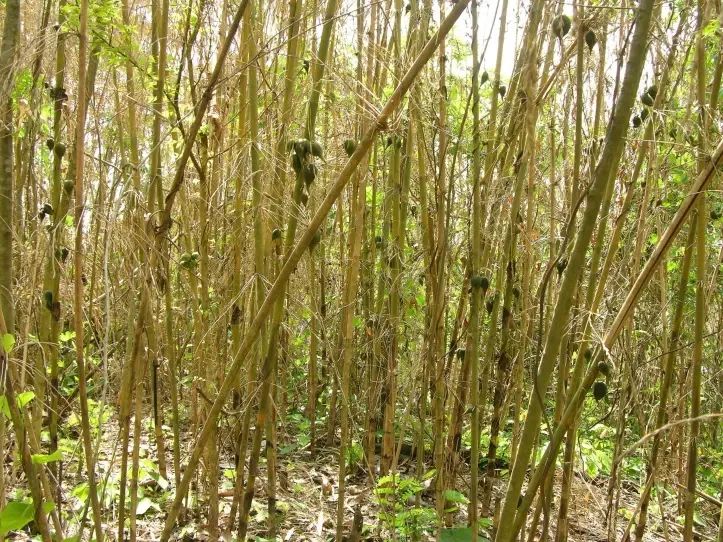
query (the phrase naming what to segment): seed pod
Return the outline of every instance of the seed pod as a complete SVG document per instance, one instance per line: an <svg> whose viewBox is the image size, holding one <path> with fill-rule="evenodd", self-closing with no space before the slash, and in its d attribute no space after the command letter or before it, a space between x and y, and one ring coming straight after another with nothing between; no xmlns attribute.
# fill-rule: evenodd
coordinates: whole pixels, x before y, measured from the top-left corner
<svg viewBox="0 0 723 542"><path fill-rule="evenodd" d="M272 240L280 240L282 235L281 232L282 231L278 228L276 228L272 230Z"/></svg>
<svg viewBox="0 0 723 542"><path fill-rule="evenodd" d="M72 193L74 189L74 181L73 181L69 179L64 181L63 185L64 191L68 194Z"/></svg>
<svg viewBox="0 0 723 542"><path fill-rule="evenodd" d="M637 127L636 128L641 126L642 122L641 118L637 115L635 115L632 119L632 121L633 127Z"/></svg>
<svg viewBox="0 0 723 542"><path fill-rule="evenodd" d="M62 263L65 263L69 254L69 250L65 247L63 247L60 252L60 258Z"/></svg>
<svg viewBox="0 0 723 542"><path fill-rule="evenodd" d="M489 314L493 311L494 305L494 301L491 299L486 301L485 306L486 309L488 314Z"/></svg>
<svg viewBox="0 0 723 542"><path fill-rule="evenodd" d="M354 152L355 152L357 145L355 141L351 139L348 139L343 142L343 148L347 155L347 156L351 157Z"/></svg>
<svg viewBox="0 0 723 542"><path fill-rule="evenodd" d="M647 119L649 115L649 111L647 108L643 108L639 116L640 116L641 121L643 122Z"/></svg>
<svg viewBox="0 0 723 542"><path fill-rule="evenodd" d="M596 400L599 401L606 397L608 390L607 384L603 381L596 381L593 386L593 395Z"/></svg>
<svg viewBox="0 0 723 542"><path fill-rule="evenodd" d="M66 151L66 148L64 144L60 142L54 144L54 149L53 149L56 155L61 158L63 157Z"/></svg>
<svg viewBox="0 0 723 542"><path fill-rule="evenodd" d="M646 92L642 94L641 93L640 99L643 104L649 107L653 105L654 101L654 99Z"/></svg>
<svg viewBox="0 0 723 542"><path fill-rule="evenodd" d="M500 97L504 98L506 91L507 90L505 85L500 85L498 88L498 90Z"/></svg>
<svg viewBox="0 0 723 542"><path fill-rule="evenodd" d="M323 158L323 148L322 146L319 142L315 141L311 143L311 154L316 157L321 158Z"/></svg>
<svg viewBox="0 0 723 542"><path fill-rule="evenodd" d="M567 266L568 262L567 258L562 258L557 262L556 267L558 272L558 276L559 276L563 273Z"/></svg>
<svg viewBox="0 0 723 542"><path fill-rule="evenodd" d="M46 140L46 145L48 149L52 151L54 147L54 139L50 138Z"/></svg>
<svg viewBox="0 0 723 542"><path fill-rule="evenodd" d="M606 377L610 376L611 371L610 366L606 361L600 361L597 366L600 373Z"/></svg>
<svg viewBox="0 0 723 542"><path fill-rule="evenodd" d="M553 34L561 40L565 35L567 35L571 28L571 21L570 17L564 14L562 14L555 17L552 22L552 30Z"/></svg>
<svg viewBox="0 0 723 542"><path fill-rule="evenodd" d="M585 34L584 38L589 50L593 49L597 42L597 38L595 32L591 30L588 30Z"/></svg>
<svg viewBox="0 0 723 542"><path fill-rule="evenodd" d="M54 214L54 210L51 204L46 202L47 203L44 203L42 208L42 212L47 215L52 215Z"/></svg>
<svg viewBox="0 0 723 542"><path fill-rule="evenodd" d="M484 277L480 275L475 275L471 277L471 286L474 288L482 288L484 283L488 280Z"/></svg>
<svg viewBox="0 0 723 542"><path fill-rule="evenodd" d="M654 100L657 96L658 88L656 85L652 85L647 89L646 93Z"/></svg>
<svg viewBox="0 0 723 542"><path fill-rule="evenodd" d="M483 71L480 77L480 85L482 85L489 81L489 75L487 71Z"/></svg>
<svg viewBox="0 0 723 542"><path fill-rule="evenodd" d="M308 74L310 67L310 62L308 59L304 59L303 62L303 68L306 73L307 74Z"/></svg>
<svg viewBox="0 0 723 542"><path fill-rule="evenodd" d="M466 352L467 351L463 348L460 348L456 350L456 353L457 359L462 360L464 359Z"/></svg>

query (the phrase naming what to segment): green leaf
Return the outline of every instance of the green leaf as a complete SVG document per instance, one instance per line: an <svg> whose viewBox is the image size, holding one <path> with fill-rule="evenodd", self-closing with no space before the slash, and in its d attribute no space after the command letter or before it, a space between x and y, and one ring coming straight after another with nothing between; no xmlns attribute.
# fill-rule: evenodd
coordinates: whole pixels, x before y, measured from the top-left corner
<svg viewBox="0 0 723 542"><path fill-rule="evenodd" d="M16 531L22 529L34 519L34 508L32 503L28 503L11 501L0 512L0 536L4 536L12 531Z"/></svg>
<svg viewBox="0 0 723 542"><path fill-rule="evenodd" d="M63 459L61 451L59 449L54 452L50 454L34 454L31 456L33 464L45 464L57 461L61 461Z"/></svg>
<svg viewBox="0 0 723 542"><path fill-rule="evenodd" d="M472 529L469 527L458 528L448 528L442 529L441 533L440 542L468 542L472 540ZM478 541L482 542L488 540L482 536L478 536Z"/></svg>
<svg viewBox="0 0 723 542"><path fill-rule="evenodd" d="M458 491L454 490L446 490L443 494L447 502L454 503L461 503L465 504L470 503L468 499L465 495Z"/></svg>
<svg viewBox="0 0 723 542"><path fill-rule="evenodd" d="M15 344L15 338L12 334L6 333L2 335L1 341L3 350L8 354L12 351Z"/></svg>
<svg viewBox="0 0 723 542"><path fill-rule="evenodd" d="M35 398L35 393L32 391L26 391L18 394L16 399L18 407L21 409L27 405L31 401Z"/></svg>

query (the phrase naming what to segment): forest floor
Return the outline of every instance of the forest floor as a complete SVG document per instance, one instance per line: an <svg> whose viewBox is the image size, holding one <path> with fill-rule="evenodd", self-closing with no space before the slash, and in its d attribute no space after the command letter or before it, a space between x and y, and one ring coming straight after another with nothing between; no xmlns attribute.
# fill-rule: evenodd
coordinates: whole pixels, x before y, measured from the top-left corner
<svg viewBox="0 0 723 542"><path fill-rule="evenodd" d="M279 446L276 541L325 542L334 538L337 501L338 452L334 449L318 448L312 458L308 445ZM349 533L355 509L360 508L364 521L362 540L372 541L411 540L413 517L419 525L434 518L433 492L429 481L417 488L421 500L407 497L406 504L397 509L397 536L393 536L375 493L375 487L361 468L356 468L347 476L345 530ZM147 438L153 431L145 431L139 446L139 502L137 514L137 541L150 542L158 540L163 526L165 510L173 491L172 458L168 457L168 482L159 477L155 459L155 444ZM602 542L607 540L605 516L607 505L607 478L589 479L577 472L573 482L569 513L568 542ZM115 419L104 422L97 468L104 480L103 506L109 526L117 523L117 501L119 477L119 452ZM84 539L88 537L90 513L87 509L87 484L79 462L79 437L75 442L73 460L64 462L65 480L75 480L75 485L64 485L62 508L70 516L69 531L76 529L82 517L86 517ZM191 542L208 540L203 491L200 502L196 500L195 482L192 486L190 505L172 539L179 541ZM256 496L252 505L248 539L257 542L266 542L268 518L265 461L262 460L256 486ZM680 518L676 518L675 505L665 506L665 518L662 522L658 506L652 502L646 542L681 540ZM233 497L234 459L230 454L220 460L221 474L219 481L221 541L236 540L227 528ZM626 480L621 491L617 524L619 540L627 523L626 514L635 509L638 499L638 488ZM703 521L699 525L698 540L714 540L718 512L711 503L699 501ZM448 527L463 527L466 523L466 505L461 505L458 512L450 514ZM402 456L399 467L400 479L404 479L408 470L411 478L417 463ZM22 480L13 486L10 482L7 494L8 501L24 494ZM8 540L35 540L27 531L9 535ZM6 481L12 481L11 462L5 461ZM463 493L469 484L465 471L459 478ZM501 497L504 480L496 480L495 494ZM556 524L557 508L553 503L551 526ZM432 536L422 532L417 540L435 540ZM115 532L107 532L108 540L116 540ZM168 434L167 447L172 442ZM556 483L562 478L558 472Z"/></svg>

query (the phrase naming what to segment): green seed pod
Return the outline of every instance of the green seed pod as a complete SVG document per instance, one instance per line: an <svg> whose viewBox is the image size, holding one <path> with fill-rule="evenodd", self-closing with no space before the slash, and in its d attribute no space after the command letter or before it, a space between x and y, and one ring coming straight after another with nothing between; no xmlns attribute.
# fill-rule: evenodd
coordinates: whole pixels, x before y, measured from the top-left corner
<svg viewBox="0 0 723 542"><path fill-rule="evenodd" d="M483 71L480 77L480 85L482 85L489 81L489 75L487 71Z"/></svg>
<svg viewBox="0 0 723 542"><path fill-rule="evenodd" d="M281 232L282 231L278 228L276 228L272 230L272 240L280 240L282 235Z"/></svg>
<svg viewBox="0 0 723 542"><path fill-rule="evenodd" d="M323 158L323 148L322 146L319 142L315 141L311 143L311 154L316 157L321 158Z"/></svg>
<svg viewBox="0 0 723 542"><path fill-rule="evenodd" d="M500 85L498 89L498 90L500 97L504 98L506 91L507 90L505 85Z"/></svg>
<svg viewBox="0 0 723 542"><path fill-rule="evenodd" d="M633 127L637 127L636 128L641 126L642 122L641 118L637 115L635 115L632 119L632 121Z"/></svg>
<svg viewBox="0 0 723 542"><path fill-rule="evenodd" d="M355 141L351 139L348 139L343 142L343 148L347 155L347 156L351 157L354 152L355 152L357 145Z"/></svg>
<svg viewBox="0 0 723 542"><path fill-rule="evenodd" d="M471 286L474 288L483 288L484 283L487 279L484 277L480 275L475 275L471 277Z"/></svg>
<svg viewBox="0 0 723 542"><path fill-rule="evenodd" d="M49 203L44 203L42 208L42 212L47 215L52 215L54 214L54 210L51 204Z"/></svg>
<svg viewBox="0 0 723 542"><path fill-rule="evenodd" d="M654 101L654 99L646 92L647 93L643 93L640 97L641 102L645 105L649 107L653 105Z"/></svg>
<svg viewBox="0 0 723 542"><path fill-rule="evenodd" d="M600 373L605 376L609 378L611 371L610 365L605 361L600 361L597 366Z"/></svg>
<svg viewBox="0 0 723 542"><path fill-rule="evenodd" d="M639 115L642 122L643 122L648 118L649 114L649 110L646 108L644 108L640 113L640 115Z"/></svg>
<svg viewBox="0 0 723 542"><path fill-rule="evenodd" d="M53 149L56 155L61 158L63 157L66 151L66 146L62 143L55 143Z"/></svg>
<svg viewBox="0 0 723 542"><path fill-rule="evenodd" d="M593 386L593 395L596 400L599 401L606 397L608 390L607 384L603 381L596 381Z"/></svg>
<svg viewBox="0 0 723 542"><path fill-rule="evenodd" d="M557 38L561 40L564 36L568 34L571 28L571 21L570 17L564 14L562 14L555 17L552 22L552 32Z"/></svg>
<svg viewBox="0 0 723 542"><path fill-rule="evenodd" d="M588 30L585 34L585 41L590 51L591 50L593 49L597 42L597 38L595 32L591 30Z"/></svg>
<svg viewBox="0 0 723 542"><path fill-rule="evenodd" d="M658 91L658 87L656 85L652 85L647 89L646 93L654 100L657 96Z"/></svg>

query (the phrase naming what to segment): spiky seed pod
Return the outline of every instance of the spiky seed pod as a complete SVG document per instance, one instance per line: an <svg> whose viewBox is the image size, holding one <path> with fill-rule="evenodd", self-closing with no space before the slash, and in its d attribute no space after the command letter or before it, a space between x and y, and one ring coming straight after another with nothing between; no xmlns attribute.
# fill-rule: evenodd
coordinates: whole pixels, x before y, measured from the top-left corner
<svg viewBox="0 0 723 542"><path fill-rule="evenodd" d="M54 210L51 204L49 203L44 203L42 209L43 214L52 215L54 214Z"/></svg>
<svg viewBox="0 0 723 542"><path fill-rule="evenodd" d="M474 288L482 288L486 278L480 275L475 275L471 277L471 286Z"/></svg>
<svg viewBox="0 0 723 542"><path fill-rule="evenodd" d="M66 146L61 142L59 142L54 144L54 148L53 149L56 155L61 158L63 157L66 151Z"/></svg>
<svg viewBox="0 0 723 542"><path fill-rule="evenodd" d="M552 22L552 32L557 38L561 40L564 36L568 34L571 28L571 21L570 17L564 14L562 14L555 17Z"/></svg>
<svg viewBox="0 0 723 542"><path fill-rule="evenodd" d="M640 113L640 118L643 123L649 116L649 111L647 108L643 108L643 109Z"/></svg>
<svg viewBox="0 0 723 542"><path fill-rule="evenodd" d="M487 71L483 71L480 77L480 85L482 85L489 81L489 75Z"/></svg>
<svg viewBox="0 0 723 542"><path fill-rule="evenodd" d="M600 373L605 376L609 378L611 371L610 365L605 361L600 361L597 366Z"/></svg>
<svg viewBox="0 0 723 542"><path fill-rule="evenodd" d="M500 85L498 89L498 90L500 97L504 98L506 91L507 90L505 85Z"/></svg>
<svg viewBox="0 0 723 542"><path fill-rule="evenodd" d="M311 154L316 157L321 158L323 158L323 147L319 142L315 141L311 143Z"/></svg>
<svg viewBox="0 0 723 542"><path fill-rule="evenodd" d="M608 390L607 384L603 381L596 381L593 386L593 395L596 400L599 401L606 397Z"/></svg>
<svg viewBox="0 0 723 542"><path fill-rule="evenodd" d="M311 185L315 179L317 174L317 167L313 164L307 164L304 168L303 172L304 174L304 180L307 186Z"/></svg>
<svg viewBox="0 0 723 542"><path fill-rule="evenodd" d="M585 34L584 38L589 50L593 49L597 42L597 37L594 31L590 30L588 30Z"/></svg>
<svg viewBox="0 0 723 542"><path fill-rule="evenodd" d="M272 240L280 240L282 235L281 232L282 231L278 228L274 228L272 231L272 237L271 235Z"/></svg>
<svg viewBox="0 0 723 542"><path fill-rule="evenodd" d="M466 350L464 348L460 348L456 350L456 355L459 360L463 360L466 354Z"/></svg>
<svg viewBox="0 0 723 542"><path fill-rule="evenodd" d="M654 101L653 97L652 97L646 92L642 94L641 93L640 99L643 104L649 107L653 105Z"/></svg>
<svg viewBox="0 0 723 542"><path fill-rule="evenodd" d="M658 87L655 85L651 85L647 90L646 92L653 100L657 97Z"/></svg>
<svg viewBox="0 0 723 542"><path fill-rule="evenodd" d="M347 156L351 157L354 152L355 152L357 145L355 141L351 139L348 139L343 142L343 148Z"/></svg>
<svg viewBox="0 0 723 542"><path fill-rule="evenodd" d="M632 119L633 128L634 127L636 128L641 126L642 122L641 118L637 115L635 115Z"/></svg>

